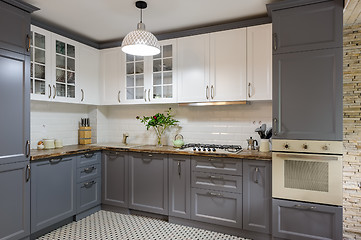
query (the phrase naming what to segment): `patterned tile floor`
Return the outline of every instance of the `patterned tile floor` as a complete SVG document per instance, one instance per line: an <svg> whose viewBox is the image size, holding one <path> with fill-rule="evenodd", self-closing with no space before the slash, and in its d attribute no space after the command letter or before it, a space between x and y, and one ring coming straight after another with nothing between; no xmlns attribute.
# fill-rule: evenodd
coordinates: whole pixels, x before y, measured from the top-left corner
<svg viewBox="0 0 361 240"><path fill-rule="evenodd" d="M121 240L196 240L245 240L242 238L205 230L169 223L165 221L147 217L128 215L105 211L102 210L83 219L77 222L73 222L49 233L37 239L40 240Z"/></svg>

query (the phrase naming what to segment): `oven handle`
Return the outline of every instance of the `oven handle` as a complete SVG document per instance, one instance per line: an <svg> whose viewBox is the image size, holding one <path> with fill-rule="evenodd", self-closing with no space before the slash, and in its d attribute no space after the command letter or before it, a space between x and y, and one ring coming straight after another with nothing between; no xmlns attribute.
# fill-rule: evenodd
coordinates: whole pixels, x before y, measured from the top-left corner
<svg viewBox="0 0 361 240"><path fill-rule="evenodd" d="M286 157L291 158L303 159L310 160L308 159L317 160L334 161L340 160L338 159L340 158L336 156L324 155L326 156L314 155L307 155L309 154L301 155L303 154L298 155L294 154L289 154L283 153L281 154L276 154L277 157L284 158Z"/></svg>

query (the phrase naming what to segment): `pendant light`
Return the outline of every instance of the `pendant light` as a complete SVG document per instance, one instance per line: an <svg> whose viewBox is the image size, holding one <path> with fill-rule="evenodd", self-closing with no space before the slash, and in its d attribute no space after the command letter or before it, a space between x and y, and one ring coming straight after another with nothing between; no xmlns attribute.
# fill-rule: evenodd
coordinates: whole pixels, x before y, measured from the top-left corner
<svg viewBox="0 0 361 240"><path fill-rule="evenodd" d="M151 33L145 30L145 25L142 21L142 10L147 7L147 3L143 1L137 1L135 5L139 9L141 13L140 17L140 21L137 25L137 30L131 32L126 35L122 42L122 46L121 47L122 51L126 53L131 55L142 56L151 56L156 55L160 53L160 47L157 38Z"/></svg>

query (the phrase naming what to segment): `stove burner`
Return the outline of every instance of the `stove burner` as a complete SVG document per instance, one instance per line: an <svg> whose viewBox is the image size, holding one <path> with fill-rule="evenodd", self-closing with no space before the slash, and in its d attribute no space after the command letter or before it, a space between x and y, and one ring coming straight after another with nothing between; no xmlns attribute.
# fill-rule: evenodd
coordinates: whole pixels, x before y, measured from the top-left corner
<svg viewBox="0 0 361 240"><path fill-rule="evenodd" d="M191 143L183 145L180 149L183 150L188 148L192 148L193 151L198 152L209 152L209 153L213 152L217 152L217 149L223 150L227 152L234 153L240 153L238 152L242 151L242 147L239 145L226 145L210 144L192 143Z"/></svg>

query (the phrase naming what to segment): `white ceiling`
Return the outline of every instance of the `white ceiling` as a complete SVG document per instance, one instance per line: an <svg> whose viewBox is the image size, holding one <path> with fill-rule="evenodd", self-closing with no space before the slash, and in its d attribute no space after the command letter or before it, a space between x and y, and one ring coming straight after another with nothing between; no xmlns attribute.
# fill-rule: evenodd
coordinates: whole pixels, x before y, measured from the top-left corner
<svg viewBox="0 0 361 240"><path fill-rule="evenodd" d="M103 42L122 39L127 33L135 29L140 17L140 11L135 6L136 0L23 0L41 9L32 14L34 18L78 34L97 42ZM147 30L155 34L170 32L198 27L211 25L262 16L266 16L266 4L281 0L147 0L148 6L143 12L143 22L145 23Z"/></svg>

